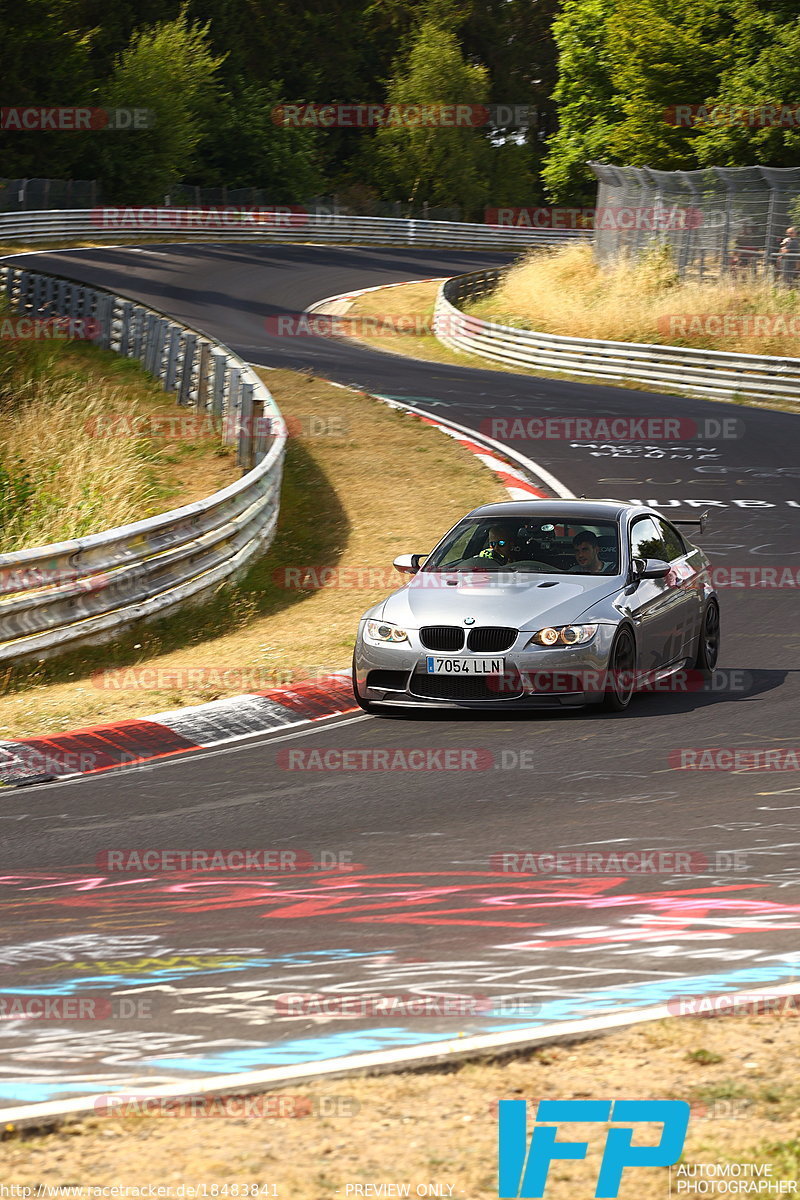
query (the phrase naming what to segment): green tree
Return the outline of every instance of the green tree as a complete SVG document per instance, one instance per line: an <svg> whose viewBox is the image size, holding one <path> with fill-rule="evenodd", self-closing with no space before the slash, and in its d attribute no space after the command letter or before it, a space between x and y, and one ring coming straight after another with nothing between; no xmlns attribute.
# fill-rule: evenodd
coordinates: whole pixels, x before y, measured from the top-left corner
<svg viewBox="0 0 800 1200"><path fill-rule="evenodd" d="M184 8L176 19L136 31L127 49L118 58L110 81L101 97L104 106L146 108L153 112L153 127L132 131L119 131L105 134L102 159L104 181L109 199L133 203L153 203L162 201L165 193L192 170L205 123L212 119L219 89L214 76L223 61L209 49L208 27L189 20Z"/></svg>
<svg viewBox="0 0 800 1200"><path fill-rule="evenodd" d="M730 3L722 0L672 0L668 7L661 0L624 0L607 19L611 52L611 77L616 95L621 98L622 118L609 134L608 153L615 161L635 166L650 165L663 169L690 169L696 166L693 128L674 123L670 110L677 105L697 105L716 90L723 70L732 63L739 35Z"/></svg>
<svg viewBox="0 0 800 1200"><path fill-rule="evenodd" d="M761 118L760 112L769 106L797 108L800 94L800 19L793 15L789 19L778 11L760 12L747 4L740 11L740 37L743 48L736 61L725 71L710 107L717 109L717 121L697 127L694 144L698 161L703 165L738 166L761 164L782 167L800 164L800 128L791 114L782 121ZM756 115L752 123L729 121L727 115L733 109L753 110Z"/></svg>
<svg viewBox="0 0 800 1200"><path fill-rule="evenodd" d="M325 185L318 164L317 144L320 136L315 130L285 127L273 121L273 112L281 103L281 84L273 84L263 87L240 78L234 82L234 93L225 95L208 125L196 156L199 166L196 174L196 182L204 186L257 187L267 190L269 202L290 204L318 194ZM191 174L186 181L190 183L195 181Z"/></svg>
<svg viewBox="0 0 800 1200"><path fill-rule="evenodd" d="M623 118L623 97L617 94L613 80L613 48L610 31L610 20L616 10L617 0L567 0L553 26L553 34L558 51L558 81L553 95L558 108L559 129L548 141L542 175L550 197L556 203L590 203L596 191L596 180L586 165L588 160L608 159L611 134Z"/></svg>
<svg viewBox="0 0 800 1200"><path fill-rule="evenodd" d="M477 215L488 196L489 182L487 173L489 142L481 127L397 124L379 129L373 141L373 156L375 175L385 195L399 197L410 206L417 207L425 202L435 205L459 205L471 215ZM424 21L420 27L406 60L398 64L388 87L387 102L390 106L425 105L485 105L489 95L488 73L484 67L466 62L455 35L431 21Z"/></svg>
<svg viewBox="0 0 800 1200"><path fill-rule="evenodd" d="M28 0L13 17L9 5L4 5L0 21L0 103L5 106L47 105L90 105L94 81L90 63L91 33L77 25L69 0ZM81 141L88 134L14 130L0 135L0 173L5 177L69 176L73 172Z"/></svg>

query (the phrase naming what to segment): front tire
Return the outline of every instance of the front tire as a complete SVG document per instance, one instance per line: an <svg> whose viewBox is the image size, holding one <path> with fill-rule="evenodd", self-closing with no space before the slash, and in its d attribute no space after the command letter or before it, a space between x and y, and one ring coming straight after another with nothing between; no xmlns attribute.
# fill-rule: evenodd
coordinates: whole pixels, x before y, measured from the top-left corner
<svg viewBox="0 0 800 1200"><path fill-rule="evenodd" d="M714 600L710 600L705 611L698 641L698 646L694 665L696 669L705 673L711 673L715 668L719 654L720 642L720 617L718 603Z"/></svg>
<svg viewBox="0 0 800 1200"><path fill-rule="evenodd" d="M606 680L606 693L602 706L605 711L617 713L623 712L629 707L635 691L636 649L633 635L628 628L623 628L616 635L609 657L609 662Z"/></svg>

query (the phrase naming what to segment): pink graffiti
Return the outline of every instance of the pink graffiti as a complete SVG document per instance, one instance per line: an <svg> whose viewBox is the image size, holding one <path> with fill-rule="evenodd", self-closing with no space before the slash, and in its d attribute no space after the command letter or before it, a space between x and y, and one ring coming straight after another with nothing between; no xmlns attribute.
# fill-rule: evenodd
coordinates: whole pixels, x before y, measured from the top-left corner
<svg viewBox="0 0 800 1200"><path fill-rule="evenodd" d="M292 881L246 877L169 879L162 876L120 880L98 875L74 876L34 874L0 876L8 894L0 903L0 912L53 906L102 913L197 914L254 908L262 919L493 928L542 931L518 946L530 949L659 940L672 937L699 938L715 933L723 937L768 930L800 928L800 904L774 902L751 895L764 884L711 885L649 893L629 890L632 881L624 877L515 881L504 888L494 872L363 874L343 878L334 871L327 876L316 873L292 877ZM603 911L622 919L622 925L561 936L553 923L556 912L565 908L574 913Z"/></svg>

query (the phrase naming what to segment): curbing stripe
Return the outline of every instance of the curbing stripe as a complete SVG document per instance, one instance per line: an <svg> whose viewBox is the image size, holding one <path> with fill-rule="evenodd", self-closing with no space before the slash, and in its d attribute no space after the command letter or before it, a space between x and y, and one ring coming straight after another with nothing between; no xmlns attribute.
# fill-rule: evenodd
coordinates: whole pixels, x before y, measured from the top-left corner
<svg viewBox="0 0 800 1200"><path fill-rule="evenodd" d="M43 738L39 737L1 742L0 749L7 756L0 764L0 784L9 787L97 773L182 754L238 738L359 710L353 701L349 671L341 671L317 681L300 683L291 689L276 689L161 713L145 719L121 721Z"/></svg>

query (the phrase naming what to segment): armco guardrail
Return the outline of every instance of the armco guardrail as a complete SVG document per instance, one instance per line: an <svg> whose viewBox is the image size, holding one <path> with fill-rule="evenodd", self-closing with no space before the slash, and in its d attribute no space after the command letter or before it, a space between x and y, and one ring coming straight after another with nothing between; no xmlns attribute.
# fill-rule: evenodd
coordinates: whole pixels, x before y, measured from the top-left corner
<svg viewBox="0 0 800 1200"><path fill-rule="evenodd" d="M502 325L463 312L459 306L492 292L503 274L502 270L470 273L447 280L438 291L433 328L439 340L452 348L504 363L609 380L630 380L655 386L716 397L781 398L800 402L800 359L705 350L666 345L575 338Z"/></svg>
<svg viewBox="0 0 800 1200"><path fill-rule="evenodd" d="M216 206L205 208L99 208L88 210L27 211L0 214L0 242L88 239L98 241L155 236L225 240L289 241L317 243L341 243L514 250L592 238L591 231L516 228L509 226L398 218L361 217L290 210Z"/></svg>
<svg viewBox="0 0 800 1200"><path fill-rule="evenodd" d="M271 394L248 364L198 330L186 328L156 310L96 288L7 265L0 268L0 285L12 309L30 316L63 317L95 323L97 343L138 361L170 391L176 391L178 404L218 420L224 441L237 447L237 460L246 472L241 479L201 501L125 526L72 540L0 556L0 662L52 656L81 643L107 641L134 622L165 613L198 598L242 572L271 543L278 517L286 428Z"/></svg>

